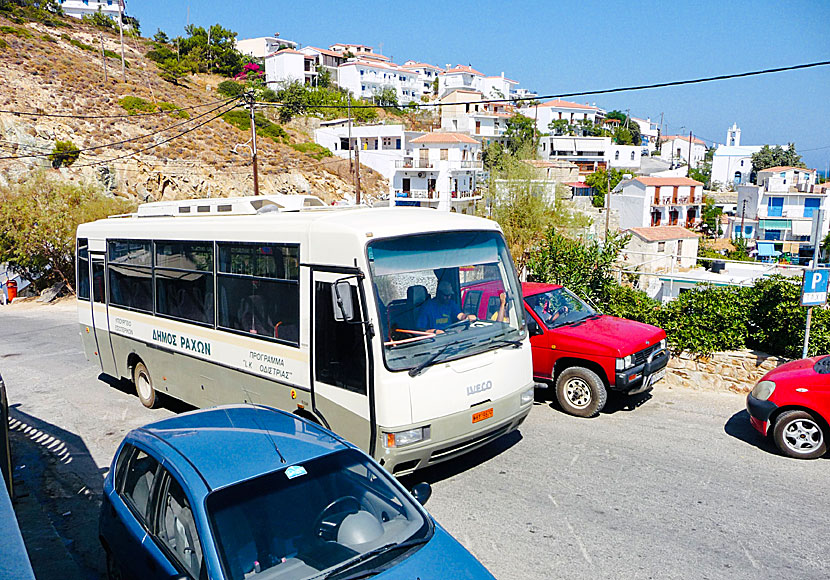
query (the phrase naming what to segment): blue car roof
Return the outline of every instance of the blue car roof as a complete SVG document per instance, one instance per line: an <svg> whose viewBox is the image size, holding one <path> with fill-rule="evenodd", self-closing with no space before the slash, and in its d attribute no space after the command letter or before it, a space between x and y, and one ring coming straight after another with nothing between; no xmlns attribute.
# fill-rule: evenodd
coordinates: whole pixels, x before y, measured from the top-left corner
<svg viewBox="0 0 830 580"><path fill-rule="evenodd" d="M293 415L267 407L248 405L233 405L194 411L149 424L136 430L157 437L173 448L198 471L211 490L242 481L348 447L328 432ZM174 458L160 443L156 449L175 464L180 462L181 458ZM284 464L280 457L280 453L286 459Z"/></svg>

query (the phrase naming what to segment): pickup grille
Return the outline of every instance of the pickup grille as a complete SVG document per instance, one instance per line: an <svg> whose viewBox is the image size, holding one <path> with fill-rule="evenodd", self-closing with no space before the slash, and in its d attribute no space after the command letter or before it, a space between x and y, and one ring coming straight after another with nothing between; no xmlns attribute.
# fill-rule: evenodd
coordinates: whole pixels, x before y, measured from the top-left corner
<svg viewBox="0 0 830 580"><path fill-rule="evenodd" d="M659 343L648 347L634 354L634 364L637 365L643 364L647 361L648 356L658 349Z"/></svg>

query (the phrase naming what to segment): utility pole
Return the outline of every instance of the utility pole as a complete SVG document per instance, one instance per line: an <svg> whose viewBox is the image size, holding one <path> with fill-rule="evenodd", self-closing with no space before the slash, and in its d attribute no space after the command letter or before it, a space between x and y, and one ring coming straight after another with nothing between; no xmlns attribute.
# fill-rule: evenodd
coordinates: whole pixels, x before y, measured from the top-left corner
<svg viewBox="0 0 830 580"><path fill-rule="evenodd" d="M689 151L687 167L687 177L690 177L690 173L692 160L692 149L693 135L692 131L690 131L689 136Z"/></svg>
<svg viewBox="0 0 830 580"><path fill-rule="evenodd" d="M351 156L352 146L352 128L351 105L351 95L350 92L347 96L348 124L348 135L350 158L350 169L354 168L353 180L354 178L355 196L355 204L360 205L360 200L359 153L359 138L358 141L358 146L354 148L355 156L354 166L352 166L352 160Z"/></svg>
<svg viewBox="0 0 830 580"><path fill-rule="evenodd" d="M611 197L610 178L610 168L606 166L607 184L606 207L605 234L605 238L606 242L609 233L610 225L610 201Z"/></svg>
<svg viewBox="0 0 830 580"><path fill-rule="evenodd" d="M741 238L744 238L744 234L745 230L744 227L745 213L747 201L748 200L744 199L742 205L741 224L740 228Z"/></svg>
<svg viewBox="0 0 830 580"><path fill-rule="evenodd" d="M211 37L211 27L208 25L207 36L208 61L209 69L209 73L212 73L212 60L211 43L210 45Z"/></svg>
<svg viewBox="0 0 830 580"><path fill-rule="evenodd" d="M101 55L103 70L104 71L105 83L107 83L108 79L106 61L104 50L103 34L99 31L100 37L101 51Z"/></svg>
<svg viewBox="0 0 830 580"><path fill-rule="evenodd" d="M253 171L254 195L259 196L258 166L257 159L256 130L254 112L255 97L253 92L250 92L245 95L250 108L250 115L252 139L252 163Z"/></svg>
<svg viewBox="0 0 830 580"><path fill-rule="evenodd" d="M125 63L124 49L123 34L123 18L124 4L123 0L118 0L119 4L119 16L118 20L120 40L121 50L121 62L122 78L124 82L126 82Z"/></svg>

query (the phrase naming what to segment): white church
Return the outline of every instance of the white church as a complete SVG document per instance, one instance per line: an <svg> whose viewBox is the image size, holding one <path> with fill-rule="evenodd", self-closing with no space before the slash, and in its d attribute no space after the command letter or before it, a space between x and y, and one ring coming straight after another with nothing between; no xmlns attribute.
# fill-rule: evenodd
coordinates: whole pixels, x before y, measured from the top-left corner
<svg viewBox="0 0 830 580"><path fill-rule="evenodd" d="M728 189L730 185L735 186L749 184L752 167L751 156L762 149L762 145L741 145L741 130L734 122L732 127L727 131L726 143L718 146L713 156L711 177L713 189L722 190Z"/></svg>

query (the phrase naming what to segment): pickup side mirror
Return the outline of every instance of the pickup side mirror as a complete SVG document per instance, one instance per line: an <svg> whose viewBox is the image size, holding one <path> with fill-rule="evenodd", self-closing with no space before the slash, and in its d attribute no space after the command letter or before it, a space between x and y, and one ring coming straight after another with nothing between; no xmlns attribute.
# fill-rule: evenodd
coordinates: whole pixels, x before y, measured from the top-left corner
<svg viewBox="0 0 830 580"><path fill-rule="evenodd" d="M528 329L530 336L536 336L544 334L544 332L535 319L528 315L528 319L527 323Z"/></svg>
<svg viewBox="0 0 830 580"><path fill-rule="evenodd" d="M346 281L341 280L332 285L332 296L334 319L339 322L352 322L355 317L355 307L351 285Z"/></svg>
<svg viewBox="0 0 830 580"><path fill-rule="evenodd" d="M411 490L412 495L421 505L425 505L428 500L431 496L432 490L430 484L423 482L415 485Z"/></svg>

